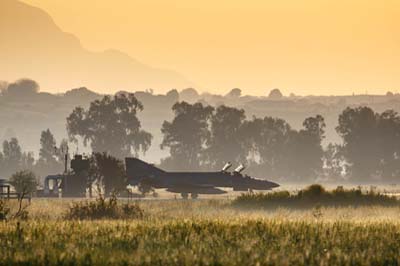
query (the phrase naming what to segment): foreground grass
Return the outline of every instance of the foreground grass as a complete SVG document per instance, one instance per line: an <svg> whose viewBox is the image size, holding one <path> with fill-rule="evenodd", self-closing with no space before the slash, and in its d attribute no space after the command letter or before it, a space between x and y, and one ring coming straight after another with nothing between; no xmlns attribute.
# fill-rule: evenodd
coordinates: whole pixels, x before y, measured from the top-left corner
<svg viewBox="0 0 400 266"><path fill-rule="evenodd" d="M143 218L126 220L64 221L64 214L71 204L71 200L63 199L34 199L29 209L30 217L28 221L19 221L0 222L0 265L169 265L400 265L400 208L391 206L335 207L324 207L316 209L291 209L279 208L271 210L232 207L231 200L154 200L137 202L145 214Z"/></svg>
<svg viewBox="0 0 400 266"><path fill-rule="evenodd" d="M230 221L178 221L144 223L123 221L77 222L68 222L54 221L50 222L6 223L0 224L0 265L398 265L400 261L398 253L400 246L400 224L388 223L360 223L338 222L333 223L313 222L295 222L271 220Z"/></svg>

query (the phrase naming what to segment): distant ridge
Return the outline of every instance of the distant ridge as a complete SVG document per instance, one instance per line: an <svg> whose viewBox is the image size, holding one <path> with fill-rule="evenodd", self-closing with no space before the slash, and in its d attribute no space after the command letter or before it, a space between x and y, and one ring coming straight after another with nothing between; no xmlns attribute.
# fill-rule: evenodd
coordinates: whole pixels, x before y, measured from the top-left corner
<svg viewBox="0 0 400 266"><path fill-rule="evenodd" d="M22 77L26 77L40 81L42 89L55 92L75 87L86 86L101 92L106 92L122 90L155 89L166 91L172 88L180 89L193 86L188 80L178 73L169 70L154 68L144 64L117 50L107 50L99 53L91 52L82 47L79 40L73 35L62 31L54 22L50 15L38 8L28 5L16 0L0 0L0 66L1 80L15 80Z"/></svg>

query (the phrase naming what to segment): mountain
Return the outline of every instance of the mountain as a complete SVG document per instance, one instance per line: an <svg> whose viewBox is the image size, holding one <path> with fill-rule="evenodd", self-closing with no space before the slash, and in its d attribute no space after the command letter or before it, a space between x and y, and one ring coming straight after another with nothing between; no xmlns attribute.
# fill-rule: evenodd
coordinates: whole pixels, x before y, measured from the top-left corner
<svg viewBox="0 0 400 266"><path fill-rule="evenodd" d="M62 31L47 13L40 9L15 0L0 0L0 66L1 80L15 80L22 77L26 77L39 81L43 89L55 92L71 88L85 86L102 92L119 91L117 90L158 89L165 91L174 88L180 89L193 85L181 75L173 71L151 67L140 62L117 50L109 50L102 52L92 52L82 47L79 40L73 35Z"/></svg>

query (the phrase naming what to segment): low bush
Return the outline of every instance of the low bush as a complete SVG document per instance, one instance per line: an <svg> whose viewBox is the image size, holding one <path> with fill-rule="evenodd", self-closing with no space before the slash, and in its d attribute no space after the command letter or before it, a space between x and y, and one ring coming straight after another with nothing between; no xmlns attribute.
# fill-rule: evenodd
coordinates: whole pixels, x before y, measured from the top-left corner
<svg viewBox="0 0 400 266"><path fill-rule="evenodd" d="M3 221L8 219L9 217L10 212L10 208L7 205L5 200L1 199L0 200L0 221Z"/></svg>
<svg viewBox="0 0 400 266"><path fill-rule="evenodd" d="M281 191L266 193L245 193L235 199L232 204L235 206L256 207L274 208L279 207L297 208L306 207L304 208L319 206L362 206L373 205L394 206L399 205L399 201L394 197L389 196L375 192L372 190L363 194L360 188L347 190L340 186L332 191L327 191L320 185L312 185L293 194L287 191Z"/></svg>
<svg viewBox="0 0 400 266"><path fill-rule="evenodd" d="M127 203L119 204L117 199L114 194L111 198L107 199L101 196L94 201L85 201L77 202L73 203L68 210L65 216L66 219L79 220L85 220L108 219L138 219L143 218L144 212L137 204L133 204Z"/></svg>
<svg viewBox="0 0 400 266"><path fill-rule="evenodd" d="M13 220L28 220L29 216L29 213L27 209L29 205L23 206L22 207L22 202L23 198L19 199L18 200L19 207L16 212L12 213L11 210L10 206L9 201L2 199L0 199L0 221Z"/></svg>

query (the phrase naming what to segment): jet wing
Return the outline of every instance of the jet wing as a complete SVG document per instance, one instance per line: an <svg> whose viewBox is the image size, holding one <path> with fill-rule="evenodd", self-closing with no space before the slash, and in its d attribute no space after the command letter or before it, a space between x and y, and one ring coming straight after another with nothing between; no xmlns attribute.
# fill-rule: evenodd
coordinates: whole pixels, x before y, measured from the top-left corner
<svg viewBox="0 0 400 266"><path fill-rule="evenodd" d="M211 185L195 185L191 184L185 185L181 184L183 185L180 185L168 187L166 191L176 193L189 193L208 194L223 194L227 193L226 191L222 190Z"/></svg>

